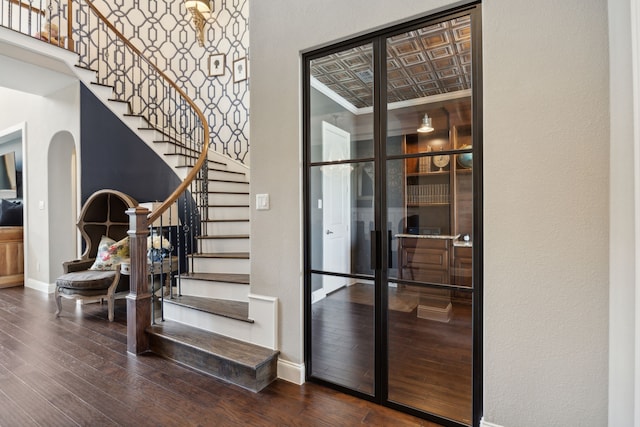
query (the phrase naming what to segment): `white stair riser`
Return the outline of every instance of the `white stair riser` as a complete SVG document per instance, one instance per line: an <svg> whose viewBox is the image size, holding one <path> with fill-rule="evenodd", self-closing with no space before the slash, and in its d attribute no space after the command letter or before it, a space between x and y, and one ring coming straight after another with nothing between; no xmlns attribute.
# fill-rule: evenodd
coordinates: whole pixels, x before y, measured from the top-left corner
<svg viewBox="0 0 640 427"><path fill-rule="evenodd" d="M246 234L250 234L250 223L247 221L240 222L215 222L205 223L203 226L203 230L205 231L204 235L231 235Z"/></svg>
<svg viewBox="0 0 640 427"><path fill-rule="evenodd" d="M234 239L230 238L231 239L200 239L199 244L199 252L206 253L242 252L250 252L250 239L246 238L238 238Z"/></svg>
<svg viewBox="0 0 640 427"><path fill-rule="evenodd" d="M127 103L123 102L112 101L108 103L111 105L111 110L115 113L120 117L124 117L124 114L128 114L129 112L129 108Z"/></svg>
<svg viewBox="0 0 640 427"><path fill-rule="evenodd" d="M226 194L210 193L208 196L209 204L243 204L248 205L250 202L249 194Z"/></svg>
<svg viewBox="0 0 640 427"><path fill-rule="evenodd" d="M231 180L234 181L246 181L246 176L242 174L239 174L222 170L217 170L222 168L217 165L210 168L208 172L210 180L211 179Z"/></svg>
<svg viewBox="0 0 640 427"><path fill-rule="evenodd" d="M250 214L250 210L248 206L236 207L229 207L216 206L212 207L209 207L208 210L209 219L248 219Z"/></svg>
<svg viewBox="0 0 640 427"><path fill-rule="evenodd" d="M249 192L250 189L248 184L235 182L213 181L208 182L208 191L233 192Z"/></svg>
<svg viewBox="0 0 640 427"><path fill-rule="evenodd" d="M249 285L245 284L239 284L190 279L184 278L181 281L181 287L183 295L221 299L228 300L248 302L249 289Z"/></svg>
<svg viewBox="0 0 640 427"><path fill-rule="evenodd" d="M236 161L225 155L215 151L209 151L209 159L215 161L223 163L227 166L223 168L228 170L233 171L241 172L246 174L246 180L249 181L250 170L247 166L243 164L238 161Z"/></svg>
<svg viewBox="0 0 640 427"><path fill-rule="evenodd" d="M114 98L113 88L109 86L107 86L96 84L92 84L91 83L90 88L95 95L100 99L107 99ZM95 82L95 78L94 76L94 80Z"/></svg>
<svg viewBox="0 0 640 427"><path fill-rule="evenodd" d="M138 130L138 134L146 141L150 141L151 143L156 144L154 141L159 141L165 139L163 134L154 129L148 129L144 127L149 125L142 124ZM164 153L167 151L163 151L163 155Z"/></svg>
<svg viewBox="0 0 640 427"><path fill-rule="evenodd" d="M164 315L165 319L175 321L215 333L235 338L243 341L250 342L252 324L245 322L192 309L173 304L167 303L164 306Z"/></svg>
<svg viewBox="0 0 640 427"><path fill-rule="evenodd" d="M138 116L124 116L120 118L128 125L128 126L136 129L148 126L148 123L142 117ZM113 104L121 104L119 103L110 103Z"/></svg>
<svg viewBox="0 0 640 427"><path fill-rule="evenodd" d="M194 258L194 271L201 273L218 273L241 274L250 274L250 259L238 259L216 258Z"/></svg>
<svg viewBox="0 0 640 427"><path fill-rule="evenodd" d="M73 69L78 77L84 82L88 82L87 86L89 83L97 81L96 80L96 72L92 70L87 69L73 66Z"/></svg>

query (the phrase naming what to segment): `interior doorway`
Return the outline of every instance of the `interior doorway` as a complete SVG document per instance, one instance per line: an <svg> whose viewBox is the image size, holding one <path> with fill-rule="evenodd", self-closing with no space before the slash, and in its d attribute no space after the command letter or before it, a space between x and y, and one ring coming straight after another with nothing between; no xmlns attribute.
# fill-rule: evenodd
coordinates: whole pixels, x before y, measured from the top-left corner
<svg viewBox="0 0 640 427"><path fill-rule="evenodd" d="M319 199L322 205L323 241L323 270L329 272L345 273L350 270L351 256L350 216L351 184L350 167L346 165L335 165L322 168L322 177L323 199ZM323 120L322 125L322 137L323 159L345 159L350 157L350 134L342 129ZM349 282L348 278L338 276L324 275L321 295L316 300L323 298L328 294L347 286Z"/></svg>
<svg viewBox="0 0 640 427"><path fill-rule="evenodd" d="M305 204L306 362L308 379L450 426L478 425L481 413L481 267L479 263L482 241L481 224L480 39L478 4L419 20L305 54ZM345 239L332 239L334 224L346 218Z"/></svg>

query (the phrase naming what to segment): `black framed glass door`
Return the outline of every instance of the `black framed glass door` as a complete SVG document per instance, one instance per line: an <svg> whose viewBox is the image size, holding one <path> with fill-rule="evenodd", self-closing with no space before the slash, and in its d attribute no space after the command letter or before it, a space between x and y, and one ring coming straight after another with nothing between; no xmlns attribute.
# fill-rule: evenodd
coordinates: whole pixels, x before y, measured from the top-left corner
<svg viewBox="0 0 640 427"><path fill-rule="evenodd" d="M480 371L481 273L480 267L481 217L479 75L479 5L420 20L305 55L305 295L305 359L308 379L447 425L470 425L479 422L481 403Z"/></svg>

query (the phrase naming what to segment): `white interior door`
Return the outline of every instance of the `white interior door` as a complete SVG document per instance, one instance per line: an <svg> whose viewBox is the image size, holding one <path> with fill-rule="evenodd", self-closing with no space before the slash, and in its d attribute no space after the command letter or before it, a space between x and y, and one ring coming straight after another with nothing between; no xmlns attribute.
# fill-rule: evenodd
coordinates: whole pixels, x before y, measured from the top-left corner
<svg viewBox="0 0 640 427"><path fill-rule="evenodd" d="M351 255L350 218L351 212L351 165L345 164L343 165L330 165L323 167L323 270L328 272L345 273L350 273ZM350 159L350 134L342 129L323 121L322 128L323 161L330 161ZM348 278L330 276L323 276L323 290L324 296L348 284Z"/></svg>

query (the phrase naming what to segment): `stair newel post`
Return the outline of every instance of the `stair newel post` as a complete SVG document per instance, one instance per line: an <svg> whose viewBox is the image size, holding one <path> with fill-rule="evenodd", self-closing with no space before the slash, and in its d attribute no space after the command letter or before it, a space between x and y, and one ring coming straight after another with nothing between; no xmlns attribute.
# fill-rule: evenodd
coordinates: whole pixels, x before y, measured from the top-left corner
<svg viewBox="0 0 640 427"><path fill-rule="evenodd" d="M147 254L148 220L149 209L138 206L125 211L129 216L129 227L130 275L130 292L127 296L127 352L134 354L139 354L149 350L149 343L146 330L151 325L151 295L149 290Z"/></svg>

